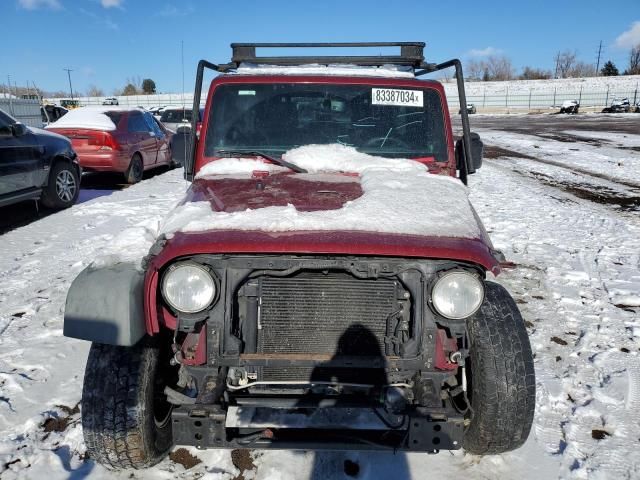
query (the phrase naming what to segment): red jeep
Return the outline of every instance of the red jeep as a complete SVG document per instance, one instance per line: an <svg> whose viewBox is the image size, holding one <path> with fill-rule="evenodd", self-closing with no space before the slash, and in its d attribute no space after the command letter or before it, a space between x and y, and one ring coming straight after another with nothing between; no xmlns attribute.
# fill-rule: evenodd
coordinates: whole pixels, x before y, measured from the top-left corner
<svg viewBox="0 0 640 480"><path fill-rule="evenodd" d="M463 448L473 454L495 454L521 447L529 434L535 406L535 380L531 349L522 317L508 292L500 285L486 280L486 273L499 274L502 255L494 249L467 197L466 177L481 166L482 142L470 132L466 108L461 110L462 138L455 143L443 85L417 77L454 66L461 106L466 104L460 61L425 63L422 43L366 44L233 44L233 59L226 65L199 62L193 108L198 110L205 68L221 73L210 84L201 135L196 136L196 125L173 141L183 143L185 175L192 183L183 202L169 216L143 265L119 264L85 269L74 282L67 297L64 334L93 342L87 363L82 401L82 423L89 456L109 468L144 468L159 462L174 444L206 448L379 449L433 452ZM255 48L344 47L400 47L399 56L257 57Z"/></svg>

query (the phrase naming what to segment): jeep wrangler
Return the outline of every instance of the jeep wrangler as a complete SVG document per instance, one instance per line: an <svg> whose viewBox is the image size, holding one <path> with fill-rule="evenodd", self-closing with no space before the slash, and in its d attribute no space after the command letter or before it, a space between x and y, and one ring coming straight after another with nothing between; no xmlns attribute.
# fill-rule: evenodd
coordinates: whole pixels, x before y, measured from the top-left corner
<svg viewBox="0 0 640 480"><path fill-rule="evenodd" d="M454 67L460 105L466 105L462 68L458 59L439 64L424 62L423 43L232 44L232 62L220 65L199 61L192 110L199 110L205 69L219 74L210 82L201 132L193 125L174 138L175 155L184 152L185 178L192 183L177 211L189 211L191 222L161 233L142 263L90 266L77 277L67 295L63 334L93 342L88 356L82 398L82 425L89 456L110 469L144 468L159 462L175 444L200 448L375 449L433 452L463 448L472 454L499 454L522 446L530 431L535 407L535 383L532 353L524 323L513 299L502 285L486 280L488 272L496 276L505 257L495 249L467 197L467 177L481 166L483 145L478 136L470 132L467 108L460 109L462 134L455 143L443 85L419 76ZM258 56L256 49L277 48L397 47L400 54L376 56ZM366 170L368 160L382 168Z"/></svg>

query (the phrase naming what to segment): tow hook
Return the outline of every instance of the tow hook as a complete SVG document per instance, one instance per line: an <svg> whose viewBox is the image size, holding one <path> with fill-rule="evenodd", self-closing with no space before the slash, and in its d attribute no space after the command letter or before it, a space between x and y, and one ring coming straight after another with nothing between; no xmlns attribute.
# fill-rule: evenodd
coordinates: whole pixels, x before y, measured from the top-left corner
<svg viewBox="0 0 640 480"><path fill-rule="evenodd" d="M449 357L450 362L457 364L461 370L462 387L462 391L466 393L467 391L467 383L465 367L465 354L460 350L451 353Z"/></svg>

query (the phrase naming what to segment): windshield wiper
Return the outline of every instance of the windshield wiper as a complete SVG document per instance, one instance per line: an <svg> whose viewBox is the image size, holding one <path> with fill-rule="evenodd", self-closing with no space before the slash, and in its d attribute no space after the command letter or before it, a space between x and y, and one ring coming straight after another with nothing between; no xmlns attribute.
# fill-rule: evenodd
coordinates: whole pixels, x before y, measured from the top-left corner
<svg viewBox="0 0 640 480"><path fill-rule="evenodd" d="M292 163L286 161L281 158L277 158L265 153L259 151L249 150L216 150L216 153L222 156L240 156L244 155L253 156L258 156L263 158L278 165L288 168L293 171L299 173L308 173L306 170Z"/></svg>

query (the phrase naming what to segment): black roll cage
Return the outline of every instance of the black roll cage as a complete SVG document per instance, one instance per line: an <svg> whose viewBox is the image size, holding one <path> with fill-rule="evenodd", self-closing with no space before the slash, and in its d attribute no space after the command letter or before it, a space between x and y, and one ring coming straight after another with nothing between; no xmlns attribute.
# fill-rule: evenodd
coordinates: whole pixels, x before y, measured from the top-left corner
<svg viewBox="0 0 640 480"><path fill-rule="evenodd" d="M413 68L415 77L454 67L459 99L462 123L463 161L460 165L460 179L466 186L468 175L476 171L472 160L469 119L466 107L466 98L462 66L459 59L454 59L438 64L425 62L423 53L425 42L343 42L341 43L231 43L232 59L230 63L217 65L205 60L199 60L197 71L193 102L193 111L199 111L201 98L203 78L205 69L223 73L237 69L242 62L265 65L294 66L309 64L331 65L336 64L347 64L361 66L399 65ZM400 55L372 56L256 56L256 48L346 48L400 47ZM196 150L196 140L197 115L192 115L188 156L185 162L185 179L193 181Z"/></svg>

